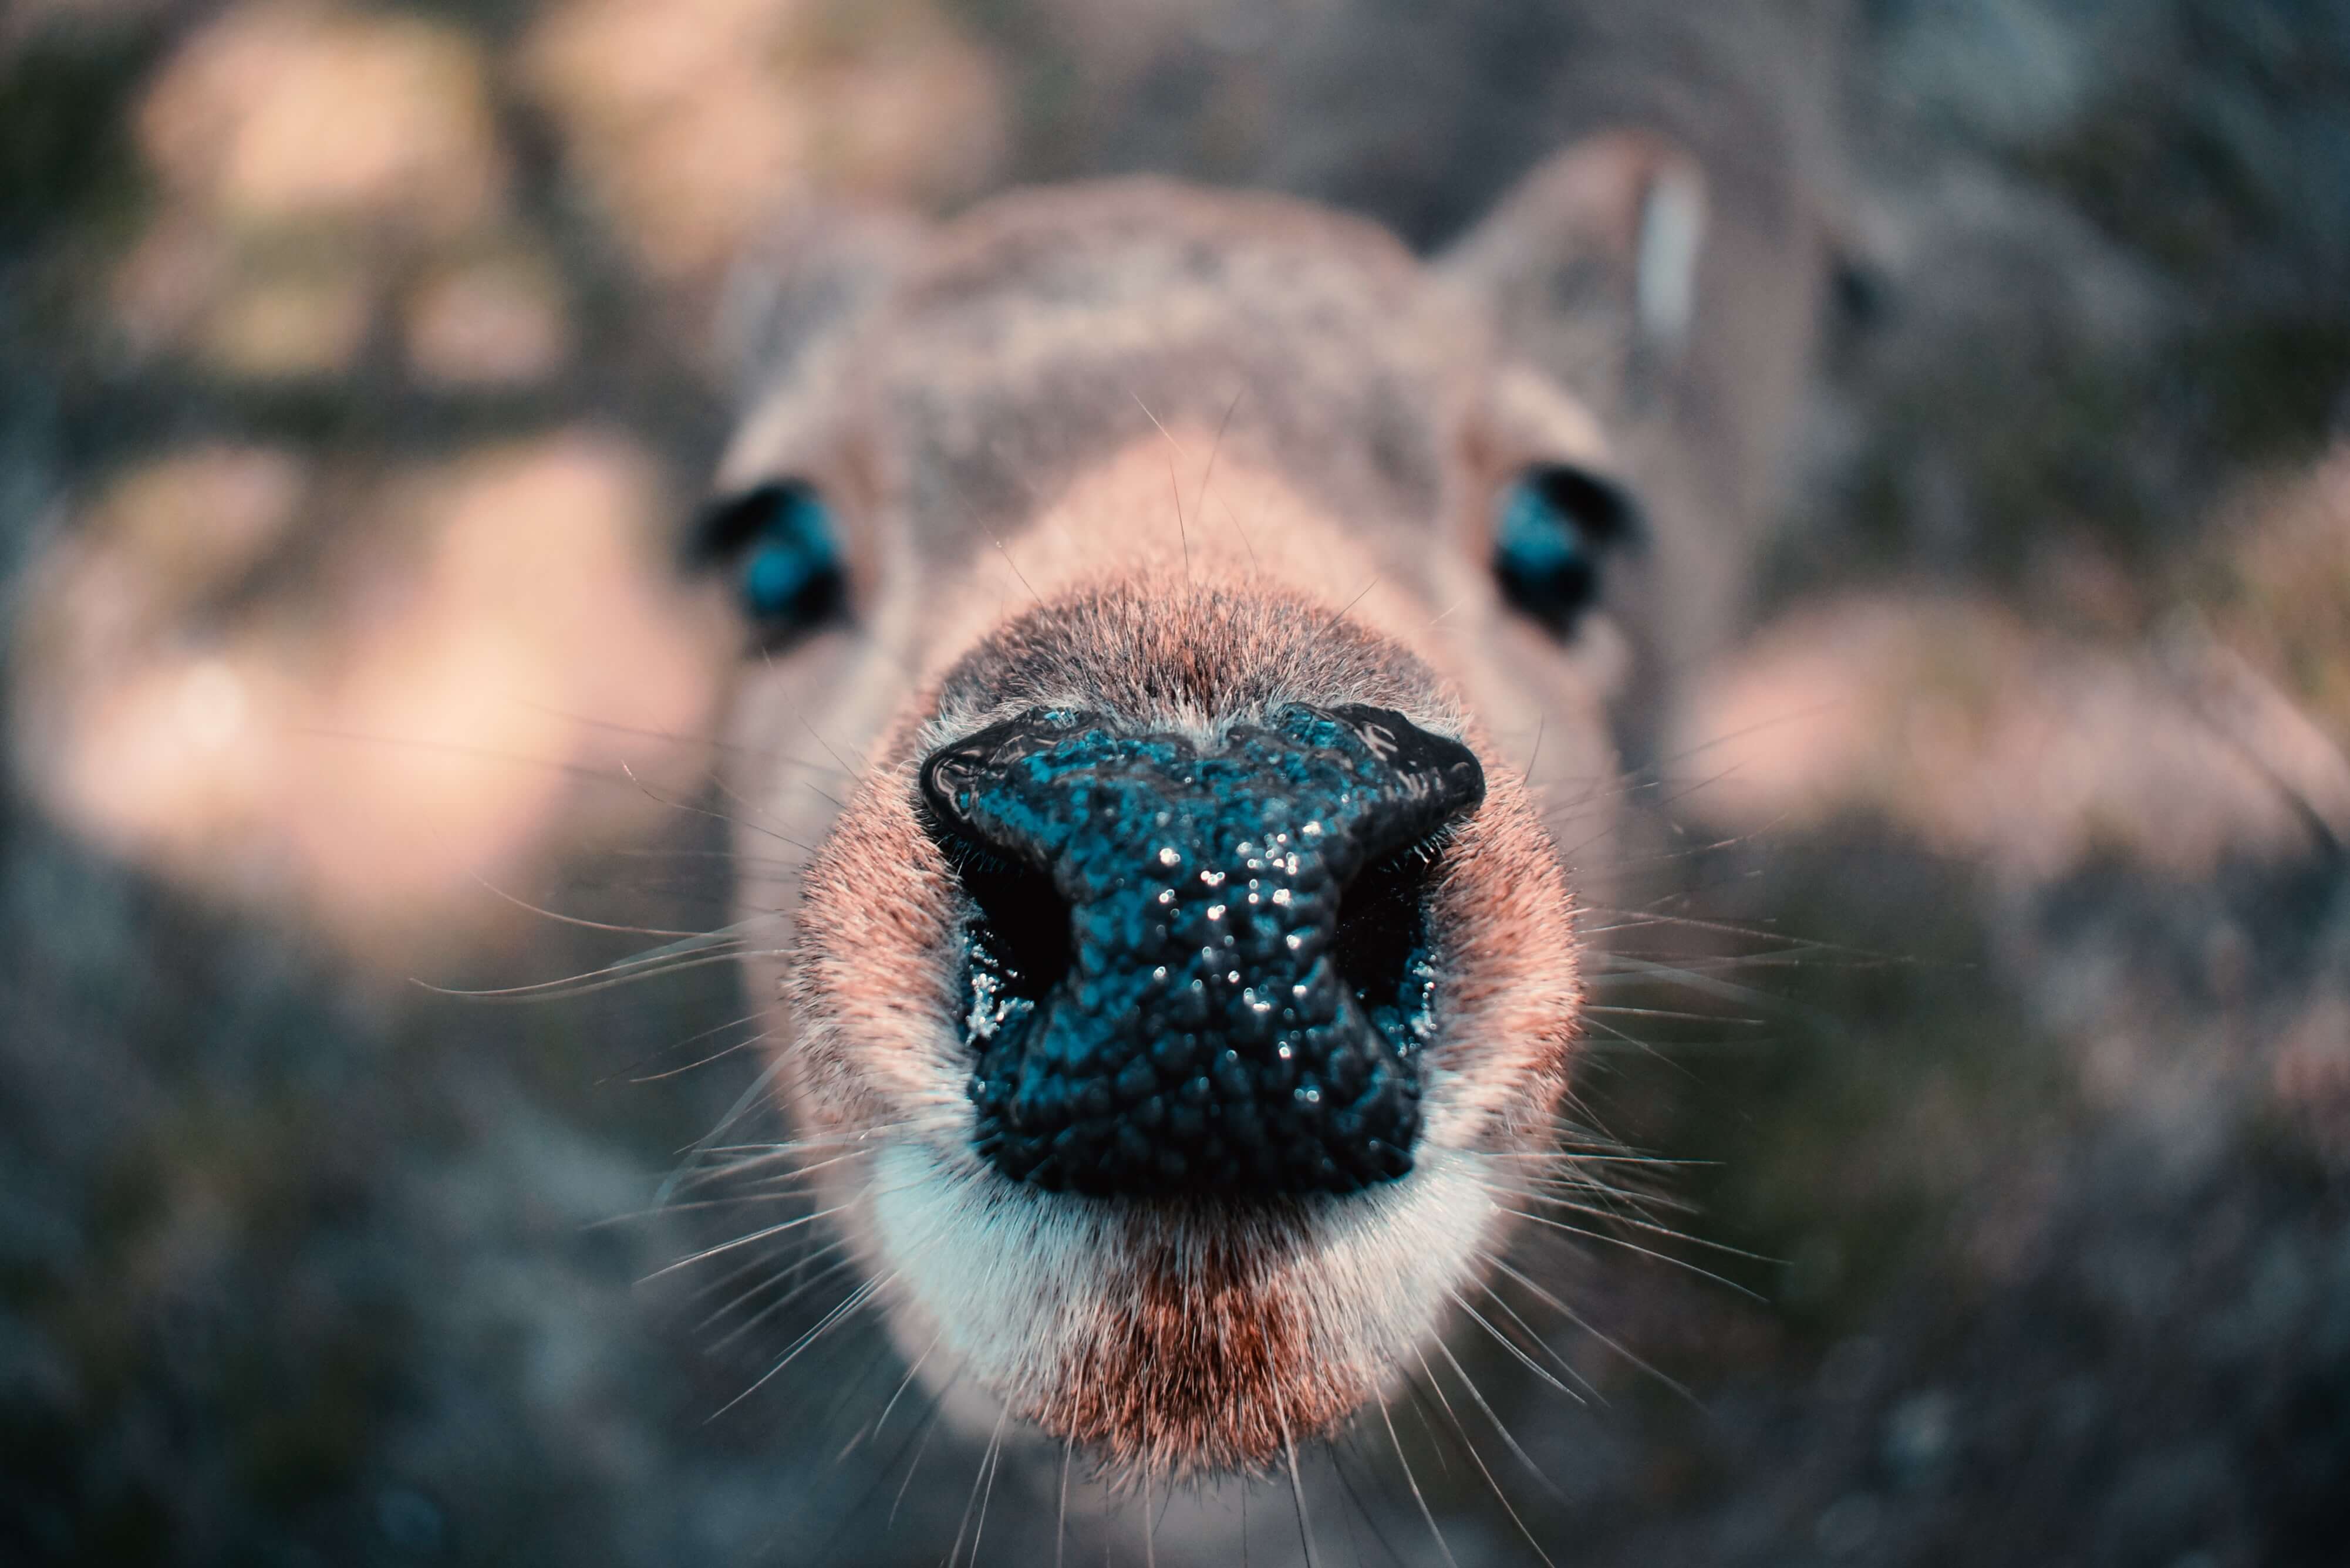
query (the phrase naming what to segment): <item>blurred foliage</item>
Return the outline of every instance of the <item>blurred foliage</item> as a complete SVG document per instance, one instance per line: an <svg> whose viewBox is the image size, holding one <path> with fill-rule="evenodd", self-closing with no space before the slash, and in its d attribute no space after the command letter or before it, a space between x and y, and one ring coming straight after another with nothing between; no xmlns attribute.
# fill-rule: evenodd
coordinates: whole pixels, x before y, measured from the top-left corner
<svg viewBox="0 0 2350 1568"><path fill-rule="evenodd" d="M0 563L53 561L175 520L244 517L267 545L191 611L133 618L140 660L230 651L255 625L303 651L280 665L326 682L369 595L421 584L491 442L551 463L656 544L723 439L724 357L711 350L724 257L766 215L752 196L814 192L949 211L1003 183L1144 167L1343 196L1422 244L1453 231L1541 151L1572 109L1542 99L1573 42L1559 6L1068 0L27 3L0 13ZM1528 1269L1606 1335L1551 1337L1608 1404L1575 1408L1488 1335L1459 1349L1550 1489L1511 1492L1579 1562L2329 1563L2350 1535L2350 908L2339 855L2228 857L2192 876L2147 848L2150 832L2066 826L2052 866L1939 840L1923 806L1741 818L1664 856L1657 912L1624 944L1681 975L1609 980L1626 1042L1596 1029L1584 1095L1595 1117L1636 1147L1674 1161L1646 1189L1678 1242L1637 1230L1529 1248ZM640 1206L757 1075L725 969L510 1011L430 999L384 979L540 980L608 963L633 940L523 915L469 883L379 967L356 961L277 867L242 864L189 888L110 861L0 792L0 1556L10 1562L266 1563L936 1560L978 1456L907 1419L859 1449L899 1366L877 1343L708 1421L837 1297L753 1303L748 1325L630 1282L728 1232L689 1213L644 1228L601 1223ZM1937 668L1970 720L2029 705L2002 645L2054 625L2117 664L2183 606L2339 743L2350 731L2339 478L2276 480L2339 434L2350 379L2350 9L2323 0L1870 0L1846 85L1847 256L1814 431L1773 572L1774 604L1799 608L1859 582L1934 596L1966 587L2009 608L1957 625ZM547 905L618 925L717 924L727 890L716 835L654 786L562 794L561 853L513 866ZM1406 1424L1462 1561L1515 1561L1515 1535L1458 1452ZM42 718L19 629L57 608L58 576L17 578L0 609L13 733ZM1040 1560L1051 1482L1014 1474L989 1553ZM399 136L317 141L306 118L337 86ZM1971 755L1945 795L2030 792ZM1947 691L1897 693L1884 732L1950 707ZM170 550L130 575L186 610Z"/></svg>

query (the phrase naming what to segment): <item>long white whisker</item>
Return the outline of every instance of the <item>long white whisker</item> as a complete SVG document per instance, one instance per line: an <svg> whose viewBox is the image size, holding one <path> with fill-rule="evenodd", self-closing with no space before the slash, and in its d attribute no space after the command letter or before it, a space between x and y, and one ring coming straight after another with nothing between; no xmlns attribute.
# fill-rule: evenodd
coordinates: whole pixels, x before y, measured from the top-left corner
<svg viewBox="0 0 2350 1568"><path fill-rule="evenodd" d="M1653 1249L1642 1247L1627 1240L1586 1228L1575 1226L1548 1217L1516 1210L1507 1210L1523 1220L1590 1240L1618 1247L1695 1273L1757 1302L1765 1300L1759 1293L1703 1267Z"/></svg>
<svg viewBox="0 0 2350 1568"><path fill-rule="evenodd" d="M1553 1308L1581 1332L1587 1334L1637 1368L1653 1377L1702 1413L1711 1414L1694 1393L1596 1328L1554 1294L1502 1259L1494 1259L1496 1268Z"/></svg>
<svg viewBox="0 0 2350 1568"><path fill-rule="evenodd" d="M885 1529L893 1528L895 1520L931 1437L939 1427L946 1400L960 1381L962 1374L959 1370L933 1400L932 1407L920 1429L920 1435L906 1475L902 1479L885 1523Z"/></svg>
<svg viewBox="0 0 2350 1568"><path fill-rule="evenodd" d="M663 1266L639 1282L647 1283L723 1253L774 1237L847 1210L854 1205L847 1202L768 1227L711 1247Z"/></svg>
<svg viewBox="0 0 2350 1568"><path fill-rule="evenodd" d="M1380 1416L1414 1500L1436 1541L1440 1554L1451 1568L1460 1568L1436 1521L1408 1460L1392 1420L1388 1401L1383 1397L1378 1401Z"/></svg>
<svg viewBox="0 0 2350 1568"><path fill-rule="evenodd" d="M1648 1231L1677 1241L1754 1262L1773 1265L1783 1262L1732 1245L1697 1236L1650 1220L1582 1203L1553 1193L1530 1191L1523 1195L1534 1202Z"/></svg>
<svg viewBox="0 0 2350 1568"><path fill-rule="evenodd" d="M670 809L718 821L732 826L739 826L776 840L812 856L816 853L814 846L769 827L664 796L639 780L629 764L622 763L620 772L649 799Z"/></svg>
<svg viewBox="0 0 2350 1568"><path fill-rule="evenodd" d="M942 1338L945 1330L941 1329L933 1338L930 1345L910 1368L874 1423L873 1430L877 1433L887 1422L892 1411L908 1388L915 1382L921 1369Z"/></svg>
<svg viewBox="0 0 2350 1568"><path fill-rule="evenodd" d="M1471 1458L1501 1507L1530 1547L1548 1568L1556 1568L1522 1519L1483 1459L1467 1428L1451 1407L1423 1353L1415 1350L1415 1356L1430 1388Z"/></svg>
<svg viewBox="0 0 2350 1568"><path fill-rule="evenodd" d="M1295 1440L1284 1414L1275 1411L1282 1434L1302 1547L1308 1568L1319 1568L1319 1561L1308 1521Z"/></svg>
<svg viewBox="0 0 2350 1568"><path fill-rule="evenodd" d="M1065 1440L1063 1463L1061 1469L1055 1548L1055 1568L1063 1568L1066 1550L1070 1474L1074 1454L1074 1440Z"/></svg>
<svg viewBox="0 0 2350 1568"><path fill-rule="evenodd" d="M893 1273L869 1281L832 1310L793 1345L769 1369L708 1418L715 1421L746 1399L779 1374L801 1354L841 1321L871 1301L880 1291L895 1282L897 1275Z"/></svg>
<svg viewBox="0 0 2350 1568"><path fill-rule="evenodd" d="M1503 1422L1451 1348L1439 1339L1436 1345L1461 1380L1466 1390L1507 1447L1533 1478L1554 1496L1565 1501L1564 1495Z"/></svg>
<svg viewBox="0 0 2350 1568"><path fill-rule="evenodd" d="M740 952L732 950L702 957L636 966L633 961L598 971L585 976L515 987L476 990L443 987L411 978L411 983L434 994L488 1003L567 1000L610 990L620 986L737 961Z"/></svg>
<svg viewBox="0 0 2350 1568"><path fill-rule="evenodd" d="M1588 1404L1586 1397L1566 1386L1483 1316L1457 1292L1448 1292L1456 1306L1476 1323L1511 1355L1540 1379L1557 1392L1579 1404Z"/></svg>
<svg viewBox="0 0 2350 1568"><path fill-rule="evenodd" d="M696 1325L696 1333L705 1332L731 1313L740 1312L765 1292L785 1283L791 1286L775 1301L759 1309L712 1344L710 1348L714 1352L736 1342L827 1280L858 1265L854 1256L843 1256L816 1272L791 1282L816 1258L846 1246L845 1241L837 1241L815 1253L775 1273L709 1315Z"/></svg>

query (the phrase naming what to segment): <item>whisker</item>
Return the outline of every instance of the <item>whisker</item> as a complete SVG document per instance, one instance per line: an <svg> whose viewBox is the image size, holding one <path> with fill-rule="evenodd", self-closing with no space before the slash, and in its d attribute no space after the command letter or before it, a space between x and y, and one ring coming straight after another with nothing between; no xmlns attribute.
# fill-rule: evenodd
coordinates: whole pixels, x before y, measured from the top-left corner
<svg viewBox="0 0 2350 1568"><path fill-rule="evenodd" d="M1670 1021L1761 1026L1769 1021L1762 1019L1621 1004L1604 1004L1586 1002L1581 1010L1586 1012L1618 1016L1652 1018Z"/></svg>
<svg viewBox="0 0 2350 1568"><path fill-rule="evenodd" d="M701 746L722 752L740 753L764 762L826 771L816 764L771 748L749 746L713 735L687 734L626 724L511 694L506 700L520 707L606 732L665 742L682 746Z"/></svg>
<svg viewBox="0 0 2350 1568"><path fill-rule="evenodd" d="M1563 1502L1565 1497L1522 1446L1503 1422L1451 1348L1440 1337L1435 1343L1463 1385L1465 1389L1513 1455L1540 1485ZM1436 1383L1431 1373L1431 1384Z"/></svg>
<svg viewBox="0 0 2350 1568"><path fill-rule="evenodd" d="M1142 1477L1143 1493L1141 1511L1141 1524L1145 1552L1145 1568L1155 1568L1155 1521L1151 1493L1152 1471L1146 1466Z"/></svg>
<svg viewBox="0 0 2350 1568"><path fill-rule="evenodd" d="M624 762L620 771L647 798L672 810L701 816L765 836L812 856L816 853L814 846L765 826L664 796L638 779L631 766Z"/></svg>
<svg viewBox="0 0 2350 1568"><path fill-rule="evenodd" d="M1185 581L1189 582L1191 571L1191 556L1188 540L1188 530L1183 514L1179 476L1171 461L1170 466L1170 489L1172 493L1184 566Z"/></svg>
<svg viewBox="0 0 2350 1568"><path fill-rule="evenodd" d="M1451 1568L1460 1567L1436 1521L1409 1464L1393 1423L1388 1401L1383 1397L1378 1402L1380 1416L1414 1500L1436 1541L1440 1554Z"/></svg>
<svg viewBox="0 0 2350 1568"><path fill-rule="evenodd" d="M1228 517L1249 556L1253 570L1260 568L1261 565L1254 550L1252 538L1235 509L1227 501L1223 505Z"/></svg>
<svg viewBox="0 0 2350 1568"><path fill-rule="evenodd" d="M708 1348L714 1354L737 1342L826 1281L858 1264L854 1256L843 1256L814 1273L800 1279L775 1301L749 1314L743 1321L711 1343ZM847 1246L846 1239L839 1239L764 1281L704 1318L695 1328L696 1334L706 1333L728 1314L741 1312L764 1292L795 1280L809 1261Z"/></svg>
<svg viewBox="0 0 2350 1568"><path fill-rule="evenodd" d="M1430 1441L1430 1451L1439 1465L1440 1474L1449 1479L1451 1473L1441 1438L1441 1434L1429 1410L1428 1400L1417 1384L1410 1379L1407 1369L1403 1381L1405 1391L1410 1397L1412 1407Z"/></svg>
<svg viewBox="0 0 2350 1568"><path fill-rule="evenodd" d="M1070 1476L1075 1447L1073 1439L1065 1439L1059 1487L1059 1498L1055 1542L1055 1568L1063 1568L1066 1550Z"/></svg>
<svg viewBox="0 0 2350 1568"><path fill-rule="evenodd" d="M846 1202L826 1210L819 1210L717 1244L663 1266L639 1282L640 1285L695 1265L709 1259L785 1233L846 1210L855 1205Z"/></svg>
<svg viewBox="0 0 2350 1568"><path fill-rule="evenodd" d="M1529 1192L1524 1195L1532 1201L1629 1226L1686 1243L1751 1262L1775 1266L1784 1262L1721 1242L1676 1231L1669 1227L1595 1208L1553 1193Z"/></svg>
<svg viewBox="0 0 2350 1568"><path fill-rule="evenodd" d="M1308 1568L1321 1568L1309 1524L1295 1440L1284 1414L1276 1408L1276 1418L1283 1438L1302 1549Z"/></svg>
<svg viewBox="0 0 2350 1568"><path fill-rule="evenodd" d="M1331 617L1330 623L1334 628L1343 621L1357 604L1383 580L1382 576L1375 574L1354 597Z"/></svg>
<svg viewBox="0 0 2350 1568"><path fill-rule="evenodd" d="M498 887L478 873L469 873L471 879L485 890L516 907L555 921L577 928L625 934L680 938L698 938L707 933L689 930L670 929L602 922L568 915L529 902Z"/></svg>
<svg viewBox="0 0 2350 1568"><path fill-rule="evenodd" d="M1850 699L1833 698L1762 720L1742 728L1693 744L1664 759L1666 764L1681 762L1719 747L1768 730L1848 705Z"/></svg>
<svg viewBox="0 0 2350 1568"><path fill-rule="evenodd" d="M427 992L442 996L485 1002L562 1000L596 993L629 983L736 961L738 952L730 951L663 964L645 964L632 960L568 979L504 988L474 989L442 987L411 976L411 983Z"/></svg>
<svg viewBox="0 0 2350 1568"><path fill-rule="evenodd" d="M1489 1282L1480 1281L1480 1286L1506 1319L1523 1333L1564 1372L1603 1407L1607 1401L1594 1383L1583 1375L1538 1331L1534 1329Z"/></svg>
<svg viewBox="0 0 2350 1568"><path fill-rule="evenodd" d="M961 1380L960 1369L934 1399L930 1412L919 1431L920 1437L912 1459L895 1496L884 1529L894 1528L894 1521L931 1436L938 1428L947 1398Z"/></svg>
<svg viewBox="0 0 2350 1568"><path fill-rule="evenodd" d="M942 1339L944 1330L941 1329L910 1366L877 1418L871 1429L877 1434L887 1422L891 1413L908 1388L914 1384L921 1369Z"/></svg>
<svg viewBox="0 0 2350 1568"><path fill-rule="evenodd" d="M633 1085L648 1085L665 1081L702 1068L744 1050L757 1046L771 1037L761 1020L754 1018L722 1027L739 1027L745 1023L757 1023L761 1025L745 1037L687 1064L651 1074L633 1076L627 1081Z"/></svg>
<svg viewBox="0 0 2350 1568"><path fill-rule="evenodd" d="M1575 1226L1548 1217L1503 1207L1504 1210L1528 1221L1592 1241L1616 1246L1691 1272L1757 1302L1766 1300L1760 1293L1726 1277L1683 1259L1587 1228Z"/></svg>
<svg viewBox="0 0 2350 1568"><path fill-rule="evenodd" d="M894 1347L889 1344L886 1334L877 1335L873 1354L866 1358L860 1370L854 1378L837 1378L837 1391L822 1418L811 1426L812 1432L835 1429L852 1400L861 1395L874 1376L895 1358ZM837 1467L873 1428L868 1422L833 1461Z"/></svg>
<svg viewBox="0 0 2350 1568"><path fill-rule="evenodd" d="M746 798L730 785L723 776L713 774L709 781L710 786L746 813L773 822L775 817L772 812Z"/></svg>
<svg viewBox="0 0 2350 1568"><path fill-rule="evenodd" d="M1539 1150L1465 1151L1479 1158L1495 1161L1513 1160L1677 1167L1709 1167L1720 1164L1716 1161L1643 1155L1610 1147L1584 1148L1570 1146Z"/></svg>
<svg viewBox="0 0 2350 1568"><path fill-rule="evenodd" d="M1346 1524L1357 1564L1364 1559L1359 1539L1355 1532L1354 1519L1360 1518L1388 1559L1399 1568L1405 1568L1404 1560L1367 1505L1341 1462L1339 1449L1336 1443L1326 1443L1325 1448L1332 1470L1347 1500L1354 1506L1354 1515L1350 1517L1342 1511L1341 1518Z"/></svg>
<svg viewBox="0 0 2350 1568"><path fill-rule="evenodd" d="M1486 1482L1496 1501L1530 1548L1547 1568L1556 1567L1519 1514L1479 1452L1464 1424L1451 1407L1423 1354L1415 1351L1422 1374L1467 1453Z"/></svg>
<svg viewBox="0 0 2350 1568"><path fill-rule="evenodd" d="M778 1176L758 1178L749 1184L760 1194L765 1196L781 1196L795 1192L814 1190L813 1187L789 1185L802 1182L814 1174L856 1158L880 1152L891 1145L875 1143L847 1150L814 1163L796 1167ZM750 1162L743 1162L736 1170L750 1168Z"/></svg>
<svg viewBox="0 0 2350 1568"><path fill-rule="evenodd" d="M854 1146L849 1154L894 1147L894 1141L881 1138L881 1134L906 1131L918 1137L950 1129L956 1124L951 1117L909 1117L899 1121L775 1143L723 1145L712 1142L724 1125L682 1153L681 1163L664 1182L664 1190L723 1180L812 1151ZM695 1171L691 1162L706 1156L740 1156ZM754 1084L749 1092L754 1105L766 1085ZM806 1167L787 1174L799 1175L822 1167Z"/></svg>
<svg viewBox="0 0 2350 1568"><path fill-rule="evenodd" d="M1449 1291L1448 1294L1457 1306L1532 1373L1560 1394L1580 1404L1588 1404L1587 1399L1562 1383L1547 1370L1535 1362L1520 1347L1501 1332L1456 1291Z"/></svg>
<svg viewBox="0 0 2350 1568"><path fill-rule="evenodd" d="M1645 978L1668 979L1681 982L1700 992L1748 1003L1773 1004L1778 1000L1754 989L1715 978L1686 964L1669 964L1621 953L1605 954L1605 961L1619 973ZM1738 960L1735 967L1753 967L1795 957L1792 954Z"/></svg>
<svg viewBox="0 0 2350 1568"><path fill-rule="evenodd" d="M707 1418L715 1421L746 1399L787 1367L793 1360L847 1316L864 1306L899 1277L893 1272L868 1282L830 1311L785 1352L772 1367Z"/></svg>
<svg viewBox="0 0 2350 1568"><path fill-rule="evenodd" d="M1185 580L1189 582L1191 573L1191 555L1179 478L1176 472L1174 461L1170 459L1170 475L1184 566ZM1130 395L1176 455L1188 462L1189 455L1150 409L1139 391L1129 387ZM1220 429L1218 439L1220 444L1222 433Z"/></svg>
<svg viewBox="0 0 2350 1568"><path fill-rule="evenodd" d="M805 731L820 745L837 765L843 777L855 778L862 775L869 767L861 750L852 745L850 749L858 753L858 765L853 767L835 745L822 735L802 711L795 710L794 717ZM773 654L771 649L768 656L772 662Z"/></svg>
<svg viewBox="0 0 2350 1568"><path fill-rule="evenodd" d="M973 1506L980 1508L980 1528L983 1531L985 1507L982 1501L983 1485L987 1494L992 1494L991 1468L997 1456L1004 1422L1009 1414L1008 1407L1000 1417L994 1431L983 1450L955 1540L944 1563L944 1568L951 1568L961 1554L965 1532L972 1529ZM975 1568L979 1545L978 1535L973 1533L972 1562Z"/></svg>
<svg viewBox="0 0 2350 1568"><path fill-rule="evenodd" d="M766 1103L784 1070L785 1057L781 1052L773 1054L712 1129L681 1152L680 1160L656 1190L654 1202L665 1202L685 1179L691 1163L712 1148L725 1133L758 1106Z"/></svg>
<svg viewBox="0 0 2350 1568"><path fill-rule="evenodd" d="M390 747L463 757L515 766L552 770L583 780L615 785L621 782L604 767L515 753L463 742L387 735L311 725L287 724L274 727L278 733L296 738Z"/></svg>
<svg viewBox="0 0 2350 1568"><path fill-rule="evenodd" d="M655 1207L607 1215L582 1222L581 1231L587 1231L622 1225L660 1220L674 1215L739 1207L754 1202L778 1202L807 1197L807 1190L790 1189L666 1203Z"/></svg>
<svg viewBox="0 0 2350 1568"><path fill-rule="evenodd" d="M1234 414L1247 389L1247 384L1243 382L1229 401L1217 427L1201 483L1197 506L1200 511L1204 511L1210 485L1226 433Z"/></svg>
<svg viewBox="0 0 2350 1568"><path fill-rule="evenodd" d="M1762 956L1774 957L1801 955L1854 961L1871 965L1914 967L1922 961L1913 955L1887 952L1843 943L1794 936L1773 928L1693 915L1670 913L1658 909L1632 909L1598 905L1585 905L1586 910L1617 916L1625 925L1603 929L1628 929L1635 926L1665 927L1722 935L1773 944Z"/></svg>
<svg viewBox="0 0 2350 1568"><path fill-rule="evenodd" d="M685 1067L668 1069L659 1074L628 1079L632 1085L657 1082L716 1060L749 1044L754 1044L765 1033L762 1014L754 1012L712 1025L614 1071L596 1080L599 1087L608 1085L660 1057L672 1054L727 1031L752 1025L761 1025L749 1039L729 1046L713 1055L702 1058Z"/></svg>
<svg viewBox="0 0 2350 1568"><path fill-rule="evenodd" d="M1620 1044L1654 1059L1671 1070L1695 1082L1695 1075L1686 1064L1674 1061L1659 1051L1650 1044L1601 1019L1587 1018L1584 1021L1592 1028L1600 1031Z"/></svg>
<svg viewBox="0 0 2350 1568"><path fill-rule="evenodd" d="M798 1182L810 1175L855 1158L879 1152L895 1145L886 1141L867 1142L851 1138L835 1138L785 1146L776 1151L754 1155L704 1170L676 1185L699 1189L721 1181L742 1179L755 1190L793 1190L785 1184ZM776 1175L747 1178L748 1172L823 1148L833 1148L849 1141L860 1144L808 1165L795 1166Z"/></svg>
<svg viewBox="0 0 2350 1568"><path fill-rule="evenodd" d="M1687 1401L1690 1406L1710 1417L1711 1414L1693 1392L1596 1327L1560 1299L1500 1257L1491 1260L1498 1270L1535 1295L1536 1299L1561 1314L1569 1323Z"/></svg>

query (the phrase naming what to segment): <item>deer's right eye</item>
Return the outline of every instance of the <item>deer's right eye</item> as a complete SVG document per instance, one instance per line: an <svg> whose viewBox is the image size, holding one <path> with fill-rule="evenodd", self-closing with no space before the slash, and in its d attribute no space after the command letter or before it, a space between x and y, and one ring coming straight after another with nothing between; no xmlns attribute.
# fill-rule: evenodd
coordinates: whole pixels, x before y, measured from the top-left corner
<svg viewBox="0 0 2350 1568"><path fill-rule="evenodd" d="M1638 534L1637 510L1627 495L1615 484L1572 465L1543 464L1528 468L1499 496L1493 528L1492 567L1504 597L1513 606L1562 638L1572 636L1580 619L1601 597L1603 557Z"/></svg>
<svg viewBox="0 0 2350 1568"><path fill-rule="evenodd" d="M766 483L714 504L696 529L691 553L696 564L728 574L739 606L762 648L771 649L788 642L836 618L845 607L847 579L833 511L812 486L793 480Z"/></svg>

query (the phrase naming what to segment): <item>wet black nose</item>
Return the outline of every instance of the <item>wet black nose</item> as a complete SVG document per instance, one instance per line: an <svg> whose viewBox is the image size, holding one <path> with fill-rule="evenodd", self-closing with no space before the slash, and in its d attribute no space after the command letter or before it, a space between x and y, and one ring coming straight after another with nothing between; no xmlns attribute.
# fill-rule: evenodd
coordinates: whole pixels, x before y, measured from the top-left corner
<svg viewBox="0 0 2350 1568"><path fill-rule="evenodd" d="M1089 1193L1153 1194L1186 1190L1344 1191L1407 1173L1420 1125L1419 1063L1435 989L1422 899L1437 860L1430 836L1482 801L1484 776L1472 753L1384 709L1290 707L1205 749L1180 736L1127 732L1092 715L1041 710L991 727L935 753L921 768L920 790L934 829L972 896L964 1031L973 1051L977 1150L1014 1179Z"/></svg>

